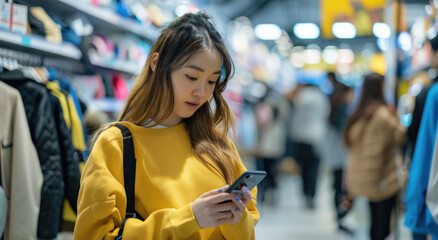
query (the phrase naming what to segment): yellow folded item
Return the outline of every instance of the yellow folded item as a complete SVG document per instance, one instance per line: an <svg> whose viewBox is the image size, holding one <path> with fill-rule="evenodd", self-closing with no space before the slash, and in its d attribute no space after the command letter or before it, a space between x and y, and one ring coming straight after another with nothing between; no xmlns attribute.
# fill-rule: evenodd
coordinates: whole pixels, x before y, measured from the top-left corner
<svg viewBox="0 0 438 240"><path fill-rule="evenodd" d="M46 31L46 37L47 41L58 43L60 43L63 41L61 32L61 28L59 24L55 23L45 11L42 7L31 7L30 11L38 20L42 22Z"/></svg>

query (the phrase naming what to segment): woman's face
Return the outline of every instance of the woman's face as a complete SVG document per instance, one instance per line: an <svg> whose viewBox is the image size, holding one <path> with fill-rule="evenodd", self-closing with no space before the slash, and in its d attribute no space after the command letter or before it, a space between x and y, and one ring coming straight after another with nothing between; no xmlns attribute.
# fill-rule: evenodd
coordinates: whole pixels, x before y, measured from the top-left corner
<svg viewBox="0 0 438 240"><path fill-rule="evenodd" d="M216 51L207 49L198 52L194 55L179 69L171 73L171 79L174 97L174 108L170 116L162 124L165 126L173 126L179 123L183 118L187 118L193 115L197 109L207 102L212 95L221 72L223 58Z"/></svg>

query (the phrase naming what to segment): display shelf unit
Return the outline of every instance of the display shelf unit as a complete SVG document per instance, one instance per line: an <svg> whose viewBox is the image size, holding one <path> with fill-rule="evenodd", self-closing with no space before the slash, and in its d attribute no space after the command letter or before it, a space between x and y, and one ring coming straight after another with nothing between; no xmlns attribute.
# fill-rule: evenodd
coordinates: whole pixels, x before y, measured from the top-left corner
<svg viewBox="0 0 438 240"><path fill-rule="evenodd" d="M20 48L28 52L39 53L45 55L49 55L58 56L71 59L78 60L80 59L82 55L79 49L74 45L68 42L58 43L49 42L44 38L39 36L31 35L24 35L9 31L0 29L0 45L12 46L15 48Z"/></svg>
<svg viewBox="0 0 438 240"><path fill-rule="evenodd" d="M118 99L112 98L103 98L99 99L94 99L91 101L89 103L90 108L106 112L120 112L123 110L124 102L124 101Z"/></svg>
<svg viewBox="0 0 438 240"><path fill-rule="evenodd" d="M104 68L117 71L126 73L136 75L140 73L143 65L143 63L141 64L133 62L120 60L116 59L109 59L96 55L90 55L90 61L93 65Z"/></svg>
<svg viewBox="0 0 438 240"><path fill-rule="evenodd" d="M0 30L0 47L13 47L13 48L24 52L33 53L50 56L60 57L79 61L82 55L79 49L75 45L66 42L58 44L57 43L49 42L42 37L31 35L24 35L4 30ZM106 59L97 55L91 55L90 60L92 64L98 67L130 74L138 74L141 70L142 64L114 59Z"/></svg>
<svg viewBox="0 0 438 240"><path fill-rule="evenodd" d="M42 6L51 14L59 16L73 16L79 13L86 15L96 29L114 32L131 33L140 37L149 42L154 42L158 37L160 33L160 30L151 24L141 24L132 19L124 18L116 13L108 9L100 8L78 0L33 0L31 5L38 6Z"/></svg>

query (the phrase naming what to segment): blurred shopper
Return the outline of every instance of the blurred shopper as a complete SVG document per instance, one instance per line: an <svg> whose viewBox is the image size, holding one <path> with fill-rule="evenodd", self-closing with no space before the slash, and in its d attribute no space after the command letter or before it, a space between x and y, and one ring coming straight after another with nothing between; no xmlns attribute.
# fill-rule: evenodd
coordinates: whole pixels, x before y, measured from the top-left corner
<svg viewBox="0 0 438 240"><path fill-rule="evenodd" d="M246 186L242 186L240 194L224 192L246 169L241 160L234 144L227 136L233 125L234 117L222 94L233 72L233 63L222 39L207 14L200 12L186 14L174 20L163 30L152 48L143 70L129 96L117 124L106 124L95 135L90 156L83 171L78 202L78 216L74 233L74 240L96 239L255 239L254 228L260 216L256 208L256 188L250 192ZM136 156L135 174L124 175L125 167L123 162ZM138 184L129 183L129 177ZM129 206L136 207L127 213Z"/></svg>
<svg viewBox="0 0 438 240"><path fill-rule="evenodd" d="M288 118L289 108L289 104L285 97L268 86L267 87L267 91L260 101L255 107L255 114L257 122L258 136L258 145L256 153L256 164L258 170L263 170L267 172L267 176L263 182L257 186L261 202L264 202L266 196L271 204L274 203L275 193L277 186L277 167L280 160L285 154L287 132L285 131Z"/></svg>
<svg viewBox="0 0 438 240"><path fill-rule="evenodd" d="M347 118L347 113L349 104L352 100L353 94L353 89L338 81L334 72L329 72L327 76L333 87L333 91L330 95L330 110L328 120L328 127L324 145L323 146L323 155L322 155L324 162L331 170L333 174L333 187L335 191L334 198L334 202L337 213L337 219L338 229L350 233L352 232L341 224L341 219L346 215L347 211L341 204L341 200L345 199L346 193L343 182L345 162L346 164L347 153L342 138L342 134Z"/></svg>
<svg viewBox="0 0 438 240"><path fill-rule="evenodd" d="M397 174L395 154L397 147L404 143L406 131L399 121L395 109L388 106L384 99L383 90L384 77L376 73L373 73L365 77L363 84L362 94L357 108L350 118L348 118L344 134L344 139L349 151L349 159L346 177L348 194L352 197L363 196L367 197L370 203L371 217L371 225L370 234L372 240L383 240L390 234L390 218L400 186Z"/></svg>
<svg viewBox="0 0 438 240"><path fill-rule="evenodd" d="M292 101L293 107L291 116L289 129L290 133L290 138L292 142L292 155L300 165L303 188L307 208L314 209L314 198L316 191L316 186L319 167L321 146L325 135L327 118L329 107L328 100L317 85L309 84L298 84L296 88L286 96Z"/></svg>
<svg viewBox="0 0 438 240"><path fill-rule="evenodd" d="M408 130L408 138L413 147L412 156L412 160L410 166L410 172L406 192L406 206L405 225L411 229L414 240L423 240L427 239L427 234L430 233L433 240L438 239L438 225L431 215L431 210L426 204L426 193L428 192L429 176L431 169L431 160L433 156L433 148L436 140L437 112L437 93L438 87L437 83L438 79L438 35L429 41L430 42L433 52L429 71L434 75L432 83L425 86L416 98L412 122Z"/></svg>
<svg viewBox="0 0 438 240"><path fill-rule="evenodd" d="M432 79L431 83L424 86L418 95L416 96L414 109L412 115L412 121L408 129L407 133L408 141L411 146L411 150L410 154L412 158L414 152L419 129L424 107L426 100L427 95L429 91L434 84L438 82L438 36L437 36L430 40L432 51L432 59L429 71L429 75Z"/></svg>

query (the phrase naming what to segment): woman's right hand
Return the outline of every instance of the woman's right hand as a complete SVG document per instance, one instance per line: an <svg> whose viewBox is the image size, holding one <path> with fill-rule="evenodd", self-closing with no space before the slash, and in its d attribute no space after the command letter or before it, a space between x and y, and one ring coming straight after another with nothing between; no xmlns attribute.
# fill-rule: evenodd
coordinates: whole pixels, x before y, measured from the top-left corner
<svg viewBox="0 0 438 240"><path fill-rule="evenodd" d="M234 194L226 193L222 193L229 186L225 186L219 189L212 190L203 194L198 198L192 202L192 210L197 221L201 228L207 228L216 227L226 222L230 219L233 215L232 211L237 208L236 204L232 201L234 197Z"/></svg>

